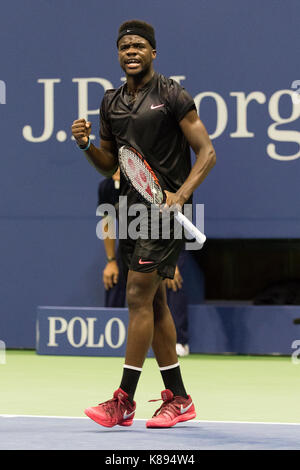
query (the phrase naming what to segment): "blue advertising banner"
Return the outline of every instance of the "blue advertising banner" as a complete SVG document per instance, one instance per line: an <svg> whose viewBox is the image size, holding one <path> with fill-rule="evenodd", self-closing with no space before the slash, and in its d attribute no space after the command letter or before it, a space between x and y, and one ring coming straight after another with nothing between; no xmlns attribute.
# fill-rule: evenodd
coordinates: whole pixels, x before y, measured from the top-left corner
<svg viewBox="0 0 300 470"><path fill-rule="evenodd" d="M36 350L38 354L57 355L64 355L124 357L125 355L128 320L128 311L126 308L122 309L115 309L80 307L38 307L37 315L36 334ZM152 349L150 348L148 356L153 357Z"/></svg>
<svg viewBox="0 0 300 470"><path fill-rule="evenodd" d="M191 352L200 352L208 354L221 353L271 355L292 355L297 348L299 355L300 337L300 306L259 306L234 304L232 305L214 305L190 306L189 315L191 342Z"/></svg>
<svg viewBox="0 0 300 470"><path fill-rule="evenodd" d="M300 338L300 307L285 306L195 305L189 307L189 345L191 353L220 354L228 353L235 354L271 354L292 355L296 350L299 354ZM122 309L55 307L46 307L42 306L38 308L37 325L36 350L38 354L55 355L96 356L125 357L126 335L128 321L128 309ZM153 352L151 348L147 357L153 357Z"/></svg>

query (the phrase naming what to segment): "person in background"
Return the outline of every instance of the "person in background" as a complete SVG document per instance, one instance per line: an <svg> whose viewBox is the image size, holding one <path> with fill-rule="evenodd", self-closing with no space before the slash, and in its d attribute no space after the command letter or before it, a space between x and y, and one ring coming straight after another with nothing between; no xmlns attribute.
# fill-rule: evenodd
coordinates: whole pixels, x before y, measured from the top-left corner
<svg viewBox="0 0 300 470"><path fill-rule="evenodd" d="M105 290L105 297L104 306L108 308L121 308L125 307L126 299L126 274L123 268L121 260L120 251L115 238L107 237L103 239L106 256L106 264L102 274L102 280ZM118 214L119 188L120 188L120 170L119 167L111 178L104 179L99 185L98 190L98 206L101 204L110 204L114 206L116 210L116 214ZM108 229L108 224L105 225L105 220L108 216L103 215L103 229L106 233Z"/></svg>
<svg viewBox="0 0 300 470"><path fill-rule="evenodd" d="M186 253L184 249L180 253L177 263L173 279L165 279L167 295L167 302L173 317L175 325L177 337L176 352L179 357L183 357L189 355L188 332L188 304L182 273L186 257Z"/></svg>

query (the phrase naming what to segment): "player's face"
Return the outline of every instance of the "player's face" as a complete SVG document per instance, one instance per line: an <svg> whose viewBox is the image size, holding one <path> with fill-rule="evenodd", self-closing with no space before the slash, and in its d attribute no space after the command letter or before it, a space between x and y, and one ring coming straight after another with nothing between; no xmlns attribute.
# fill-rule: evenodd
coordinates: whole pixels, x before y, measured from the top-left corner
<svg viewBox="0 0 300 470"><path fill-rule="evenodd" d="M145 38L137 35L127 35L120 39L118 46L118 52L119 60L120 64L126 75L134 75L145 74L149 70L152 65L152 61L156 56L156 52Z"/></svg>

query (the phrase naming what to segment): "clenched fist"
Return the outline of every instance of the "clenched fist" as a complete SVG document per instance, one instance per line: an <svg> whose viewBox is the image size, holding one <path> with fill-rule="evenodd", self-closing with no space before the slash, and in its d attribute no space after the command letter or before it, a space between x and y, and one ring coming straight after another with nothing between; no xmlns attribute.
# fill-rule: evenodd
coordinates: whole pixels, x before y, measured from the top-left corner
<svg viewBox="0 0 300 470"><path fill-rule="evenodd" d="M91 122L88 122L84 119L78 119L73 122L71 130L72 130L72 134L76 140L77 144L82 147L87 145L88 144L89 136L91 132Z"/></svg>

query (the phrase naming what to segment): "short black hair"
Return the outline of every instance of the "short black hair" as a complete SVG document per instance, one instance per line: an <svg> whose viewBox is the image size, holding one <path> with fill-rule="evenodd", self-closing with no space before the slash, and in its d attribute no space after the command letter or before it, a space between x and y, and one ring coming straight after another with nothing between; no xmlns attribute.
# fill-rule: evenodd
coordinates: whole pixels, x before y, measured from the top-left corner
<svg viewBox="0 0 300 470"><path fill-rule="evenodd" d="M155 32L153 26L150 24L144 21L138 20L130 20L121 24L118 31L119 33L124 30L127 29L136 28L146 30L144 31L150 34L150 35L155 36Z"/></svg>
<svg viewBox="0 0 300 470"><path fill-rule="evenodd" d="M144 21L138 20L130 20L121 24L119 28L118 33L117 46L119 41L124 35L129 34L136 34L146 38L153 48L156 49L155 31L152 25Z"/></svg>

